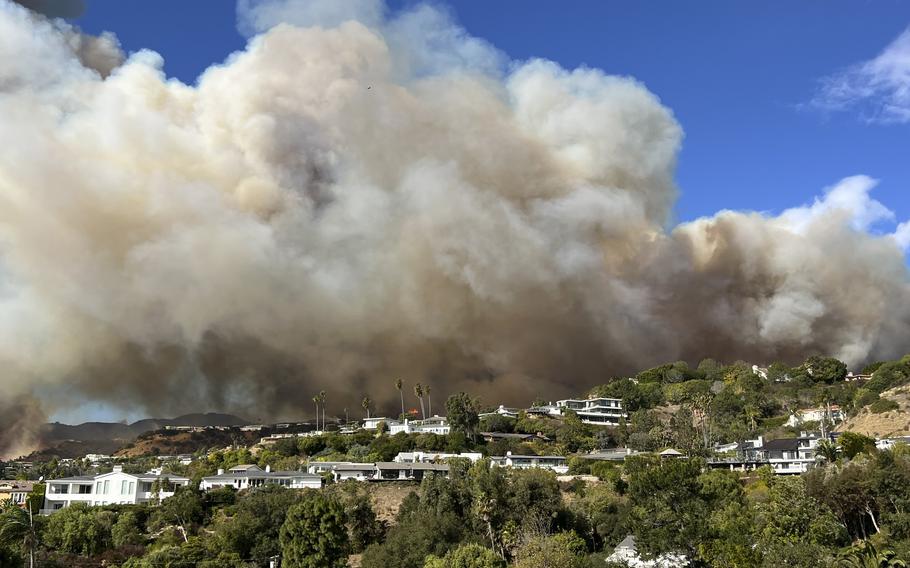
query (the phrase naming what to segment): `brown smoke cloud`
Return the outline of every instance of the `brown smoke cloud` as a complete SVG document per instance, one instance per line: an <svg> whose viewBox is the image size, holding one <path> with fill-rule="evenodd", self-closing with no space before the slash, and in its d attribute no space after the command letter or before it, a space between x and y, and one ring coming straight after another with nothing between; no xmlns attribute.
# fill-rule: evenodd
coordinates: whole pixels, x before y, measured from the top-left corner
<svg viewBox="0 0 910 568"><path fill-rule="evenodd" d="M0 79L0 352L6 408L19 408L19 397L36 396L49 411L86 399L157 414L216 409L266 418L307 414L314 392L328 390L330 407L355 409L364 393L397 409L396 377L433 384L435 400L463 388L494 402L526 403L533 397L577 393L616 374L676 359L798 360L811 353L828 353L854 364L901 353L910 327L910 291L904 254L894 238L869 233L890 212L868 196L875 181L860 175L838 183L817 202L776 216L730 212L668 229L676 196L674 170L683 132L670 111L638 82L589 69L566 70L546 61L511 62L486 43L466 35L439 12L426 6L387 21L381 4L364 0L348 3L357 22L315 2L240 3L242 27L256 33L246 49L207 71L193 87L165 78L159 56L143 51L101 73L78 54L65 30L0 0Z"/></svg>

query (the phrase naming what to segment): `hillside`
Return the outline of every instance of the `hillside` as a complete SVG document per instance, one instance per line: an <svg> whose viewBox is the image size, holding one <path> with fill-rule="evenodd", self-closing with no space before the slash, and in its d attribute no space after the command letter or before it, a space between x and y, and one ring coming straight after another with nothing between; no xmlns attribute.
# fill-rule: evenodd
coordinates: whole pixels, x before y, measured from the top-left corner
<svg viewBox="0 0 910 568"><path fill-rule="evenodd" d="M250 423L235 415L216 413L194 413L171 418L153 418L140 420L131 424L100 422L88 422L76 425L63 424L58 422L45 424L41 427L41 442L38 449L22 459L33 461L47 460L53 457L64 458L76 458L92 453L109 454L129 443L145 433L160 430L167 426L242 426Z"/></svg>
<svg viewBox="0 0 910 568"><path fill-rule="evenodd" d="M192 453L202 450L213 448L220 448L234 444L249 445L256 443L261 435L257 432L242 432L238 430L225 431L219 430L207 430L199 432L183 432L168 430L158 430L142 434L116 451L113 456L120 457L136 457L150 455L172 455Z"/></svg>
<svg viewBox="0 0 910 568"><path fill-rule="evenodd" d="M835 430L840 432L849 431L858 433L873 437L910 436L910 384L888 390L881 394L881 399L892 401L899 405L898 409L877 413L873 412L870 406L863 408L857 415L838 425Z"/></svg>

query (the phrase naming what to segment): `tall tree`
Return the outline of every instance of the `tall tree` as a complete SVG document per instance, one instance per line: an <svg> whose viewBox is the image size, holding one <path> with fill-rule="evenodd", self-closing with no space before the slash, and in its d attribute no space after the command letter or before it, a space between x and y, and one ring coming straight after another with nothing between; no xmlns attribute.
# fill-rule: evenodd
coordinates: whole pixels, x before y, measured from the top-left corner
<svg viewBox="0 0 910 568"><path fill-rule="evenodd" d="M364 409L366 413L366 418L369 419L370 417L370 408L372 404L371 400L367 395L362 401L361 405Z"/></svg>
<svg viewBox="0 0 910 568"><path fill-rule="evenodd" d="M281 528L279 538L283 555L283 568L346 568L349 543L344 508L336 499L328 497L320 493L308 493L303 501L291 507Z"/></svg>
<svg viewBox="0 0 910 568"><path fill-rule="evenodd" d="M459 392L449 397L446 402L446 413L448 422L452 430L461 432L472 439L472 441L476 439L479 423L479 419L476 402L467 393Z"/></svg>
<svg viewBox="0 0 910 568"><path fill-rule="evenodd" d="M322 409L322 419L323 431L326 427L326 418L325 414L326 410L326 391L322 390L319 394L319 398Z"/></svg>
<svg viewBox="0 0 910 568"><path fill-rule="evenodd" d="M427 410L429 415L433 417L432 409L432 405L430 393L431 393L431 386L427 385L423 387L424 393L427 398Z"/></svg>
<svg viewBox="0 0 910 568"><path fill-rule="evenodd" d="M417 383L414 388L414 395L418 398L420 405L422 418L426 419L426 415L424 407L423 396L424 391L422 385L419 383Z"/></svg>
<svg viewBox="0 0 910 568"><path fill-rule="evenodd" d="M397 378L395 382L395 387L399 392L401 404L401 413L400 418L402 418L405 413L403 397L403 382L401 378Z"/></svg>
<svg viewBox="0 0 910 568"><path fill-rule="evenodd" d="M315 408L316 424L316 430L318 431L320 430L319 425L319 406L320 400L319 395L315 395L312 399L314 403Z"/></svg>
<svg viewBox="0 0 910 568"><path fill-rule="evenodd" d="M6 504L0 511L0 544L13 545L21 545L28 553L30 568L35 567L35 550L38 544L38 533L35 528L33 515L31 510L22 509L11 504Z"/></svg>

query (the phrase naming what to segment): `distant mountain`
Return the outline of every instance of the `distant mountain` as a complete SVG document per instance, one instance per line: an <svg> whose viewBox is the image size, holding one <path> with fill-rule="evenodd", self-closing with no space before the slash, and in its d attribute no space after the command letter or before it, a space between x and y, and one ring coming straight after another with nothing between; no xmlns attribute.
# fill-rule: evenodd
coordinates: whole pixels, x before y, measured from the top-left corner
<svg viewBox="0 0 910 568"><path fill-rule="evenodd" d="M33 455L56 455L60 457L80 457L86 453L110 453L144 433L161 429L167 426L193 426L197 427L214 426L242 426L250 423L246 420L230 414L214 413L193 413L170 419L153 418L140 420L131 424L99 422L88 422L76 425L63 424L58 422L42 425L41 436L42 441L41 448Z"/></svg>

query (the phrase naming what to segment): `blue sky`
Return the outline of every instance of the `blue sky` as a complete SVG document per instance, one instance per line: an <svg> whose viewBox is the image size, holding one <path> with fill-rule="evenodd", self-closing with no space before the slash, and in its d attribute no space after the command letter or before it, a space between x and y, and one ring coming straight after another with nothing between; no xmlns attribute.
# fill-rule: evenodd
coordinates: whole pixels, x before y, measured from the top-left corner
<svg viewBox="0 0 910 568"><path fill-rule="evenodd" d="M484 38L514 59L548 58L568 68L584 65L638 78L673 110L686 132L677 178L682 194L677 206L678 220L689 220L724 208L775 211L807 202L846 175L865 174L882 181L872 195L896 212L897 219L910 218L910 159L906 159L910 123L870 123L857 112L824 112L808 107L823 79L876 56L910 24L910 3L896 1L708 2L592 2L581 0L529 3L523 0L498 0L494 2L456 1L448 3L457 20L473 35ZM87 12L75 22L89 32L114 31L127 52L147 47L164 55L166 73L191 84L202 70L246 44L237 29L233 2L163 0L153 3L89 0ZM392 1L389 7L395 11L415 2Z"/></svg>

